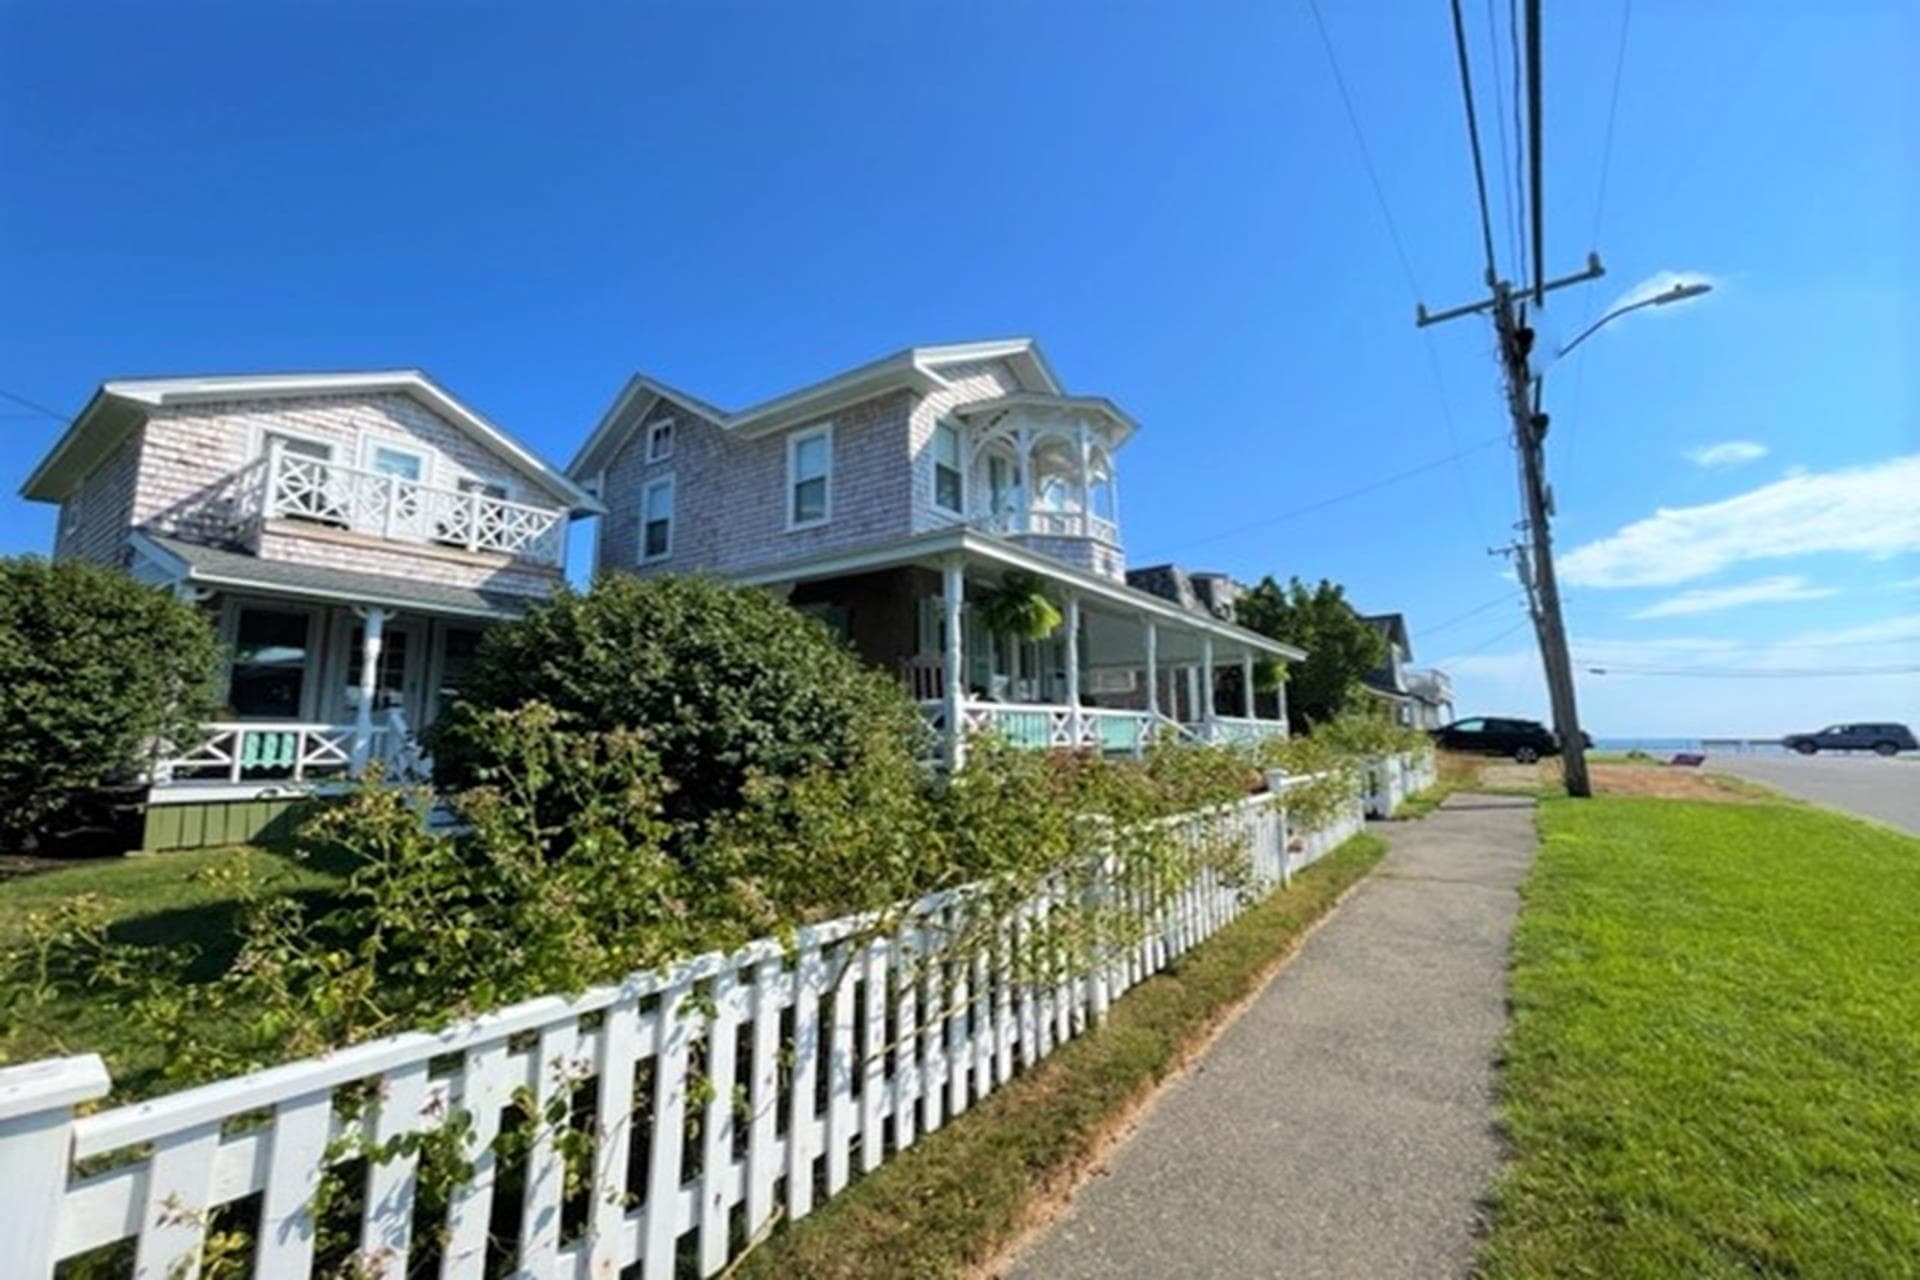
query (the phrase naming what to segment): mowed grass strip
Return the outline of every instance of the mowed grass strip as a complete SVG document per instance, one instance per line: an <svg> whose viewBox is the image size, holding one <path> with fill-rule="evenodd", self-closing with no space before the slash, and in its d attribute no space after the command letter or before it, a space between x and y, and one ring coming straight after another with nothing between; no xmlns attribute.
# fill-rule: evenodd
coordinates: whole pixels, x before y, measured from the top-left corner
<svg viewBox="0 0 1920 1280"><path fill-rule="evenodd" d="M1045 1062L904 1152L741 1260L737 1273L745 1276L823 1278L927 1277L960 1274L985 1262L1030 1222L1035 1204L1069 1186L1113 1128L1231 1008L1255 991L1313 923L1376 864L1386 849L1381 839L1356 835L1294 881L1289 889L1272 894L1177 962L1171 969L1136 986L1115 1003L1103 1027L1059 1049Z"/></svg>
<svg viewBox="0 0 1920 1280"><path fill-rule="evenodd" d="M1503 1105L1514 1156L1497 1188L1494 1229L1480 1264L1486 1277L1887 1277L1920 1275L1920 840L1807 806L1607 797L1542 805L1542 851L1527 886L1516 941Z"/></svg>
<svg viewBox="0 0 1920 1280"><path fill-rule="evenodd" d="M111 941L162 952L190 949L196 955L188 974L197 979L211 979L227 969L240 943L236 925L240 910L233 884L221 877L245 869L276 892L296 894L317 905L341 885L348 866L343 856L329 851L306 858L244 846L101 859L0 882L0 950L25 949L30 933L29 916L54 912L63 903L85 895L97 900ZM24 1025L0 1016L0 1066L71 1053L99 1052L107 1062L115 1084L114 1101L143 1097L162 1088L159 1053L130 1021L118 999L82 990L66 993Z"/></svg>

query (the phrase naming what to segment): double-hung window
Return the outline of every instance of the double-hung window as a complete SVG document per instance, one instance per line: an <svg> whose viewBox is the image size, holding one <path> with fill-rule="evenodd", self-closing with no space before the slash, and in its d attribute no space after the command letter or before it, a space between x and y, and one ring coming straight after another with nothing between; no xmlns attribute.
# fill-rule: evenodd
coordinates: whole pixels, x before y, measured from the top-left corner
<svg viewBox="0 0 1920 1280"><path fill-rule="evenodd" d="M797 529L825 523L831 516L830 486L832 443L832 427L827 425L789 435L787 453L788 493L788 529Z"/></svg>
<svg viewBox="0 0 1920 1280"><path fill-rule="evenodd" d="M641 540L641 558L642 562L663 559L671 554L674 499L674 481L671 476L649 483L644 489Z"/></svg>
<svg viewBox="0 0 1920 1280"><path fill-rule="evenodd" d="M934 499L938 508L953 514L963 514L963 475L961 467L961 438L958 429L951 424L941 423L936 426L933 439L934 465Z"/></svg>
<svg viewBox="0 0 1920 1280"><path fill-rule="evenodd" d="M646 458L648 462L658 462L672 458L674 422L671 418L651 423L648 428Z"/></svg>

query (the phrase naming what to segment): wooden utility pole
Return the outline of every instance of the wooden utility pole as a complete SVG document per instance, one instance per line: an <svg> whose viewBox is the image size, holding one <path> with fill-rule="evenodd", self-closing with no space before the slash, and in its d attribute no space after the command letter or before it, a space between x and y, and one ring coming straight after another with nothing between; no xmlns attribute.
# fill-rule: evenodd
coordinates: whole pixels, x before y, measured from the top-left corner
<svg viewBox="0 0 1920 1280"><path fill-rule="evenodd" d="M1508 282L1492 278L1490 298L1433 315L1418 306L1415 323L1423 326L1470 314L1490 311L1495 324L1523 485L1532 578L1530 595L1556 734L1560 742L1567 793L1589 798L1591 791L1586 759L1586 740L1579 724L1571 664L1551 548L1550 517L1553 509L1544 471L1544 444L1549 418L1538 409L1538 383L1529 363L1535 334L1526 322L1525 309ZM1597 255L1590 255L1584 272L1535 286L1536 297L1605 274Z"/></svg>

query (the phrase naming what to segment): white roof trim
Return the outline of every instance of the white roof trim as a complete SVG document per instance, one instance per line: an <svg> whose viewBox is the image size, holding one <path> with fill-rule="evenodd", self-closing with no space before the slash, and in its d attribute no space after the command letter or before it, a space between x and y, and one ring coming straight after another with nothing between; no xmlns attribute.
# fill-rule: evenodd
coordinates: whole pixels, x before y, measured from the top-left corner
<svg viewBox="0 0 1920 1280"><path fill-rule="evenodd" d="M567 474L551 466L482 415L468 407L419 370L384 370L361 372L178 377L143 379L116 379L105 383L22 487L29 496L46 481L62 459L79 442L100 409L114 402L152 408L169 405L297 396L385 392L403 392L474 435L531 477L567 499L575 513L601 513L605 507Z"/></svg>
<svg viewBox="0 0 1920 1280"><path fill-rule="evenodd" d="M726 431L751 436L782 429L831 412L843 405L900 387L931 391L948 385L938 369L951 364L1003 358L1016 364L1025 380L1038 383L1046 393L1060 394L1059 383L1032 338L1020 338L908 348L738 411L725 411L643 373L632 376L566 468L569 474L580 478L594 474L637 425L627 413L640 396L649 394L668 401Z"/></svg>
<svg viewBox="0 0 1920 1280"><path fill-rule="evenodd" d="M1235 644L1257 649L1293 662L1306 659L1305 651L1232 624L1190 611L1165 598L1061 563L993 535L957 526L933 532L726 576L745 585L764 585L806 578L821 578L908 563L955 552L1050 578L1083 594L1133 612L1150 614L1157 620L1212 634Z"/></svg>

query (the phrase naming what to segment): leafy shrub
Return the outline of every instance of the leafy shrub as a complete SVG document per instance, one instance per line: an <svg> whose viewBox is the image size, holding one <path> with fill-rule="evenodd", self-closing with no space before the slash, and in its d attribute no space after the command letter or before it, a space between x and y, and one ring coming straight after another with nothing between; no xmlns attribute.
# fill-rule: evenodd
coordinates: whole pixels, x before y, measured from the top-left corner
<svg viewBox="0 0 1920 1280"><path fill-rule="evenodd" d="M437 779L443 786L464 787L475 782L476 718L482 710L545 703L587 730L641 729L672 785L662 799L667 819L694 833L744 804L750 784L799 779L821 769L857 773L873 766L895 775L911 757L918 717L895 681L866 667L825 629L764 591L730 586L702 577L611 575L584 594L566 592L520 621L492 630L482 643L465 697L434 738Z"/></svg>
<svg viewBox="0 0 1920 1280"><path fill-rule="evenodd" d="M47 834L86 797L112 778L143 767L156 740L185 737L209 714L218 653L210 627L195 609L118 571L78 561L0 557L0 845Z"/></svg>

